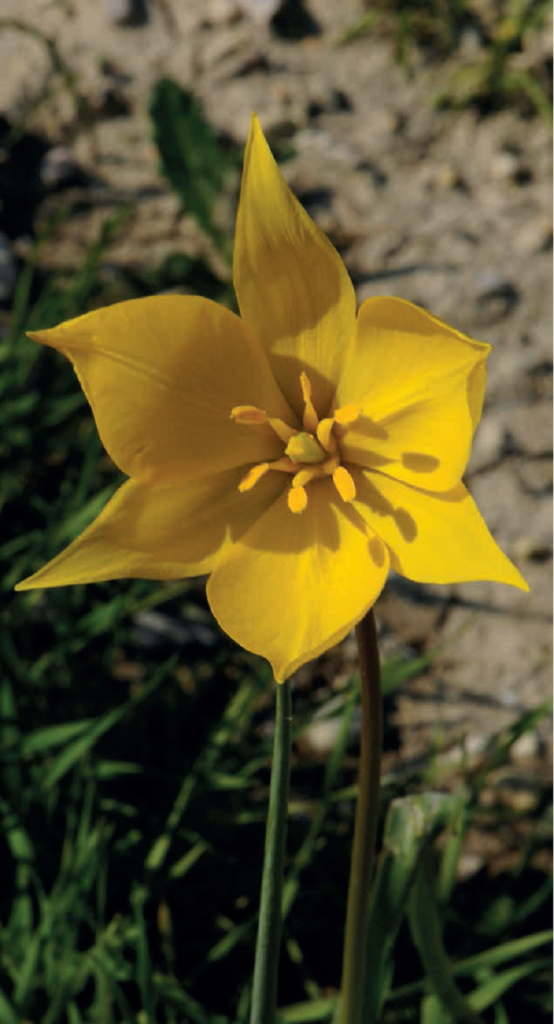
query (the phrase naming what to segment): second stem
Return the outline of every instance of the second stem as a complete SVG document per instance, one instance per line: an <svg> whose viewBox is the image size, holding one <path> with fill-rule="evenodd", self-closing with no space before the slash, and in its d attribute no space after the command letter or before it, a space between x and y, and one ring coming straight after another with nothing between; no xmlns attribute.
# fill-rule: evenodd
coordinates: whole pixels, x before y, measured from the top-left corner
<svg viewBox="0 0 554 1024"><path fill-rule="evenodd" d="M379 659L375 619L371 609L356 628L359 660L361 700L361 742L358 791L348 894L340 1004L339 1024L366 1024L363 1019L363 1005L366 967L367 930L379 805L383 719Z"/></svg>

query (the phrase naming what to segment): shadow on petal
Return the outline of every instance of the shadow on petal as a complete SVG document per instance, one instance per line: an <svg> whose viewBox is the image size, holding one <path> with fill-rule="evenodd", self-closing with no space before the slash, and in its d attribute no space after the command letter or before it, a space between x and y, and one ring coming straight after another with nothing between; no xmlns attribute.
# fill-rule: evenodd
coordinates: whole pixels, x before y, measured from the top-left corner
<svg viewBox="0 0 554 1024"><path fill-rule="evenodd" d="M376 536L369 539L368 547L369 555L377 568L381 568L385 565L386 559L386 548L381 539Z"/></svg>
<svg viewBox="0 0 554 1024"><path fill-rule="evenodd" d="M415 452L403 452L401 456L402 465L406 468L417 473L432 473L440 467L440 460L434 456Z"/></svg>
<svg viewBox="0 0 554 1024"><path fill-rule="evenodd" d="M302 360L294 356L272 353L271 360L272 368L286 395L287 399L297 418L298 423L289 425L301 426L304 409L304 403L300 379L302 372L307 374L312 388L314 404L318 415L320 419L327 417L332 403L322 402L317 396L328 395L334 387L333 382L310 363L309 350L306 349L306 359ZM314 351L314 361L318 356Z"/></svg>
<svg viewBox="0 0 554 1024"><path fill-rule="evenodd" d="M369 480L366 474L357 471L355 478L357 497L357 501L369 507L371 511L380 516L392 518L402 537L407 543L411 543L417 539L418 533L417 523L409 511L402 507L393 505L378 489L379 474L374 474L373 479L375 483Z"/></svg>

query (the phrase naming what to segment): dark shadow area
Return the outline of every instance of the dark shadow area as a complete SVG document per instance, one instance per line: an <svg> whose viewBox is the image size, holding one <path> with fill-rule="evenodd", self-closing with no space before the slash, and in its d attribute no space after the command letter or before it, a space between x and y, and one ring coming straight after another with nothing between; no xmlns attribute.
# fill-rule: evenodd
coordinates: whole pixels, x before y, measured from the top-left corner
<svg viewBox="0 0 554 1024"><path fill-rule="evenodd" d="M321 32L320 24L300 0L285 0L271 20L271 26L275 34L286 40L297 41L313 36L319 36Z"/></svg>

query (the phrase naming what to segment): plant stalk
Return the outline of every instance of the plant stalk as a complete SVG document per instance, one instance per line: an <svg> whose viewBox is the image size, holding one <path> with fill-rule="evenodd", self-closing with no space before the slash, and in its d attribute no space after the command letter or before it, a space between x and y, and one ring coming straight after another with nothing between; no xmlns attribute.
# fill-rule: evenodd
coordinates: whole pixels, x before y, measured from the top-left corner
<svg viewBox="0 0 554 1024"><path fill-rule="evenodd" d="M268 813L260 901L260 906L254 968L250 1024L274 1024L276 1008L278 964L282 922L282 897L290 769L291 731L291 693L289 680L276 686L275 728Z"/></svg>
<svg viewBox="0 0 554 1024"><path fill-rule="evenodd" d="M359 660L361 703L361 742L358 791L348 893L342 977L338 1024L371 1024L364 1017L364 982L368 966L366 962L367 935L379 802L383 721L379 655L374 615L371 609L356 628Z"/></svg>

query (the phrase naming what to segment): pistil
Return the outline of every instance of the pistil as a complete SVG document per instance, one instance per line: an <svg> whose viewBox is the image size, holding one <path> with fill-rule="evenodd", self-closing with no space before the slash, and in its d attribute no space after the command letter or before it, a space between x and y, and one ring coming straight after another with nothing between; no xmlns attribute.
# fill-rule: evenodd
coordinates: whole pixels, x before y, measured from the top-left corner
<svg viewBox="0 0 554 1024"><path fill-rule="evenodd" d="M231 410L231 418L238 424L246 426L269 426L284 444L284 453L281 458L252 466L242 478L238 486L242 493L252 489L270 469L292 474L291 486L287 494L287 501L290 511L296 514L303 512L307 506L308 498L307 486L318 479L330 476L341 499L346 502L354 500L356 493L355 482L350 472L341 464L339 440L351 424L361 416L361 407L352 405L343 407L335 411L334 415L320 420L312 401L311 383L306 373L301 372L300 382L304 404L302 419L302 431L290 426L281 419L269 417L265 411L250 405L237 406Z"/></svg>

